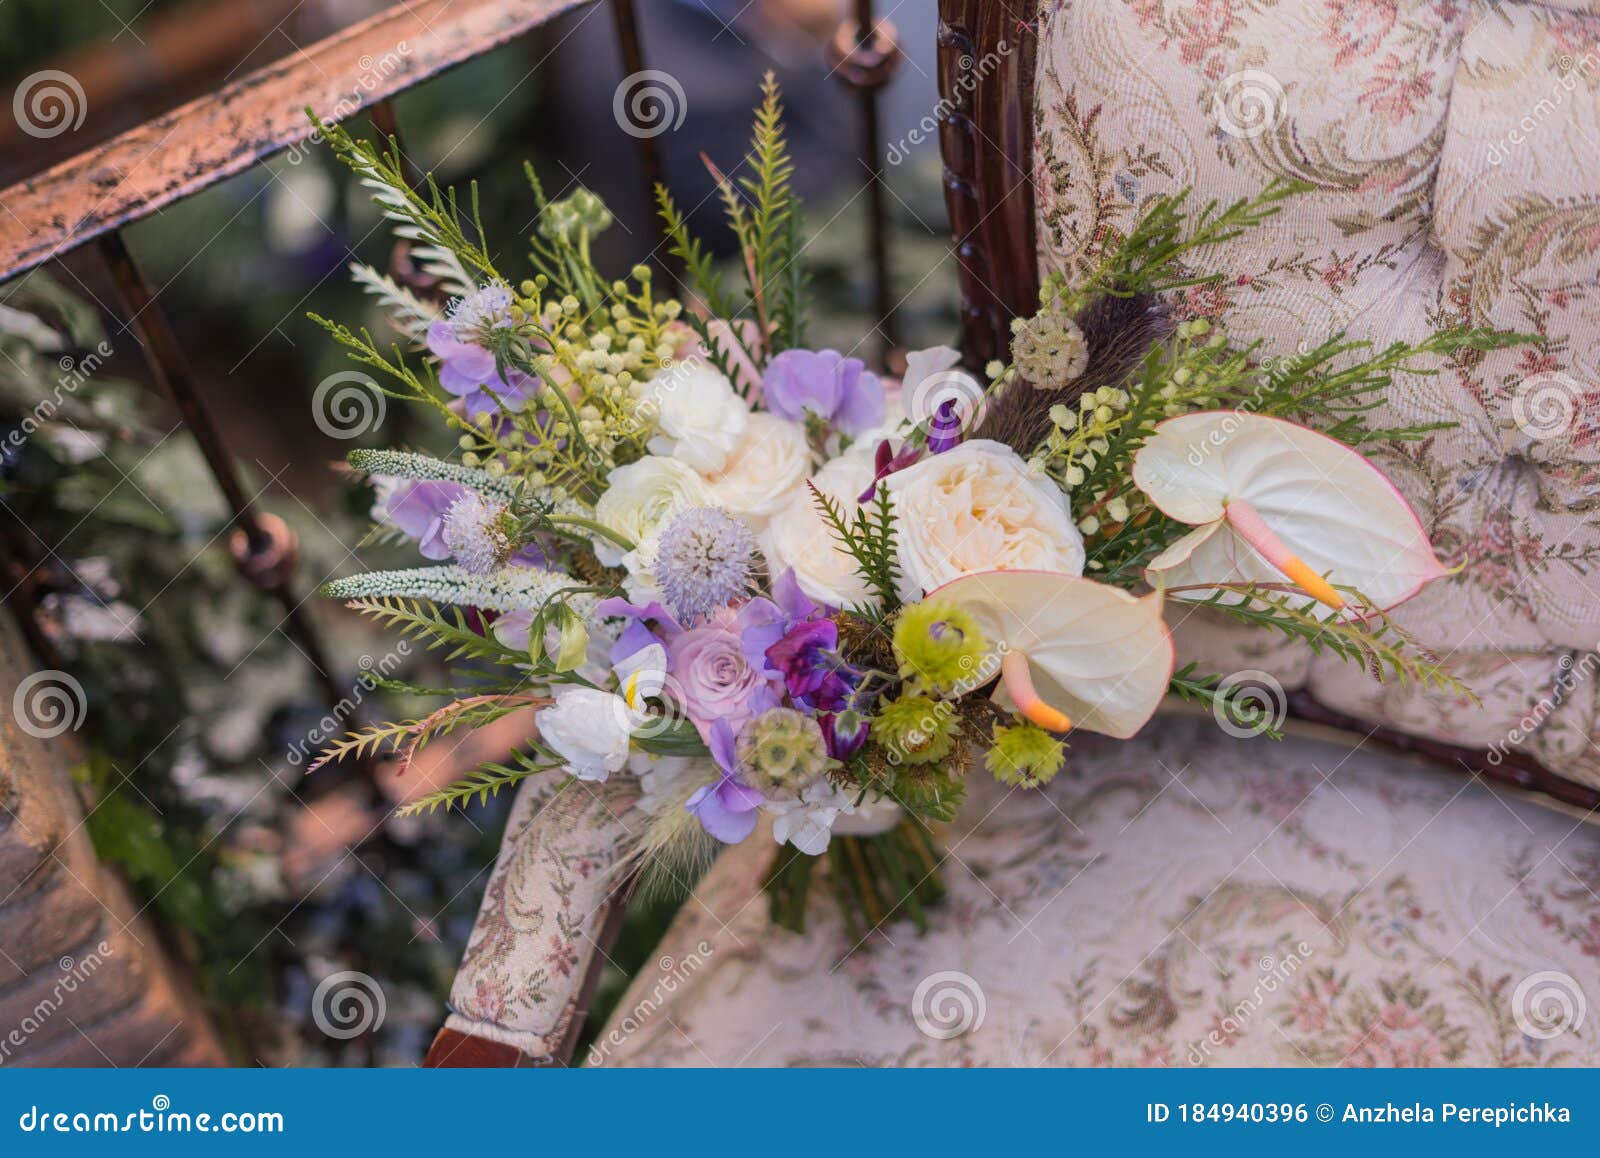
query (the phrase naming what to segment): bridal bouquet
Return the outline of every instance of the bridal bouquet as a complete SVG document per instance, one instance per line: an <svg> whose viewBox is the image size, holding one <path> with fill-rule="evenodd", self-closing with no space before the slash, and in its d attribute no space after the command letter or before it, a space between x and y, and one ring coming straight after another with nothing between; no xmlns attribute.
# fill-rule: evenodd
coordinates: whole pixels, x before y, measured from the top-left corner
<svg viewBox="0 0 1600 1158"><path fill-rule="evenodd" d="M1379 677L1453 687L1451 677L1384 616L1444 571L1408 502L1355 448L1374 440L1419 438L1430 428L1385 429L1367 421L1392 377L1515 339L1479 331L1450 331L1376 352L1338 337L1270 362L1214 322L1173 312L1170 291L1209 281L1185 259L1259 224L1298 190L1276 183L1251 200L1188 211L1184 197L1155 201L1126 235L1101 237L1082 269L1046 278L1037 315L1016 322L1010 360L970 373L949 347L910 352L897 381L848 353L808 346L804 235L774 87L769 80L737 177L713 170L737 248L736 272L720 269L664 190L658 204L689 294L669 297L645 265L614 281L597 272L589 249L611 217L588 191L550 201L529 169L537 220L525 279L496 267L478 212L432 186L410 189L395 156L323 126L443 293L430 301L371 269L356 269L407 339L394 344L324 321L357 362L388 377L387 391L431 409L459 444L450 459L401 450L356 450L349 463L374 481L379 527L412 540L428 565L338 579L325 593L445 653L459 677L442 689L385 684L441 706L348 735L318 762L391 750L406 762L431 738L527 711L535 738L411 809L464 804L528 777L637 778L644 816L633 865L755 837L783 845L767 880L777 919L798 928L821 859L853 927L923 910L938 894L936 823L952 819L974 774L1033 788L1061 771L1073 730L1132 737L1168 694L1209 702L1222 718L1255 723L1262 711L1250 694L1192 666L1176 670L1167 619L1199 605L1366 665Z"/></svg>

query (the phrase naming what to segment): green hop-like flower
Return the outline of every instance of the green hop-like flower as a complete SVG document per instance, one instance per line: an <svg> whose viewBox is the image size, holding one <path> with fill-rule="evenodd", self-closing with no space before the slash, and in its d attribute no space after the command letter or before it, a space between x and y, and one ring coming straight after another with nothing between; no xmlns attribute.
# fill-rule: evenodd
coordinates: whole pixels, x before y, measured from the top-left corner
<svg viewBox="0 0 1600 1158"><path fill-rule="evenodd" d="M816 720L797 710L779 707L771 709L754 718L741 730L736 743L736 755L739 771L748 785L768 795L795 795L826 772L831 763L821 729Z"/></svg>
<svg viewBox="0 0 1600 1158"><path fill-rule="evenodd" d="M963 608L938 600L927 600L904 608L896 620L893 643L901 677L918 689L947 695L963 686L971 686L976 672L981 671L987 648L987 642L975 618Z"/></svg>
<svg viewBox="0 0 1600 1158"><path fill-rule="evenodd" d="M882 705L878 715L870 722L870 734L889 755L892 763L923 764L941 761L953 752L961 721L949 704L921 695L908 695Z"/></svg>
<svg viewBox="0 0 1600 1158"><path fill-rule="evenodd" d="M993 732L993 746L986 755L984 763L993 776L1002 783L1033 787L1048 783L1065 765L1066 745L1050 733L1032 724L1025 723L1011 726L996 726Z"/></svg>

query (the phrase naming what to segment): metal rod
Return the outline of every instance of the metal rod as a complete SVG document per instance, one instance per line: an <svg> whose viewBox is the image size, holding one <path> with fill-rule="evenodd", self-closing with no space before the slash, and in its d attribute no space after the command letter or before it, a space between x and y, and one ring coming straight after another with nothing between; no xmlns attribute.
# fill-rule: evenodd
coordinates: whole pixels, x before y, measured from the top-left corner
<svg viewBox="0 0 1600 1158"><path fill-rule="evenodd" d="M657 264L676 287L680 281L678 271L667 250L668 240L664 223L656 209L656 187L665 185L664 167L658 142L654 134L633 133L640 176L644 184L645 207L656 243ZM646 68L637 16L633 0L611 0L616 36L621 56L625 79L643 72Z"/></svg>
<svg viewBox="0 0 1600 1158"><path fill-rule="evenodd" d="M886 196L879 95L882 79L853 84L859 105L859 156L867 172L866 185L869 254L873 273L873 308L879 320L885 355L898 343L898 329L894 315L888 215ZM872 0L855 0L855 54L868 54L875 50L879 34Z"/></svg>
<svg viewBox="0 0 1600 1158"><path fill-rule="evenodd" d="M97 243L118 292L129 313L129 326L137 333L154 379L178 410L181 420L195 439L251 553L271 551L277 544L244 489L234 457L199 393L190 363L145 277L135 263L118 230L101 235ZM266 587L284 607L284 623L311 663L318 682L331 705L337 705L344 697L334 681L318 634L300 607L286 575L279 575Z"/></svg>

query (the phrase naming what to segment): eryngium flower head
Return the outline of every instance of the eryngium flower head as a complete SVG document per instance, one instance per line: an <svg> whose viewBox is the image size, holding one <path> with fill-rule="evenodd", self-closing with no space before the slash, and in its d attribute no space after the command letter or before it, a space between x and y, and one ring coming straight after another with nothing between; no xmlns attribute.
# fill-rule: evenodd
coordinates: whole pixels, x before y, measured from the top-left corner
<svg viewBox="0 0 1600 1158"><path fill-rule="evenodd" d="M735 746L740 775L746 784L770 797L795 796L826 772L830 763L822 730L815 719L795 709L781 707L768 710L750 721L740 732Z"/></svg>
<svg viewBox="0 0 1600 1158"><path fill-rule="evenodd" d="M758 550L754 535L743 521L713 506L687 509L674 517L661 534L653 568L656 582L669 605L682 620L698 620L746 595L752 582Z"/></svg>

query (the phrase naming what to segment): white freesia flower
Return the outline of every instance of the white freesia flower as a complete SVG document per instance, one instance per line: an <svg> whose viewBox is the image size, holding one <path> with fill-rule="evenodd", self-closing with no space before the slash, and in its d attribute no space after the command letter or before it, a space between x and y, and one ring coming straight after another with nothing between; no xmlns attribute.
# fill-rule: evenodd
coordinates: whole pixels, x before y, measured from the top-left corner
<svg viewBox="0 0 1600 1158"><path fill-rule="evenodd" d="M607 477L607 489L595 505L594 514L597 521L642 548L672 515L689 508L713 505L711 490L700 476L686 464L673 458L646 456L638 461L612 470ZM597 558L607 566L623 565L626 552L608 539L597 537L595 547ZM648 560L636 559L638 565L647 565Z"/></svg>
<svg viewBox="0 0 1600 1158"><path fill-rule="evenodd" d="M743 518L757 532L800 491L811 468L811 452L801 425L764 412L750 414L741 440L720 470L704 475L718 506Z"/></svg>
<svg viewBox="0 0 1600 1158"><path fill-rule="evenodd" d="M602 781L625 765L628 759L631 733L643 716L632 710L623 698L611 693L584 687L562 687L554 692L555 705L540 710L535 715L542 742L566 761L566 771L582 781Z"/></svg>
<svg viewBox="0 0 1600 1158"><path fill-rule="evenodd" d="M888 477L887 485L893 500L901 570L900 597L909 602L960 576L987 571L1041 570L1081 576L1085 561L1083 542L1065 495L1049 479L1033 471L1009 446L990 440L970 440L949 451L926 458Z"/></svg>
<svg viewBox="0 0 1600 1158"><path fill-rule="evenodd" d="M876 602L876 596L869 584L857 573L855 560L838 540L820 512L809 487L800 487L769 523L760 540L773 575L792 567L800 588L809 598L836 608L863 606ZM870 449L855 449L823 466L811 480L818 490L839 502L847 513L857 509L859 496L872 482L874 470Z"/></svg>
<svg viewBox="0 0 1600 1158"><path fill-rule="evenodd" d="M743 438L750 417L747 403L735 390L727 378L707 364L689 362L661 374L651 381L649 397L655 406L658 434L649 440L648 447L653 454L669 456L701 472L720 471Z"/></svg>

